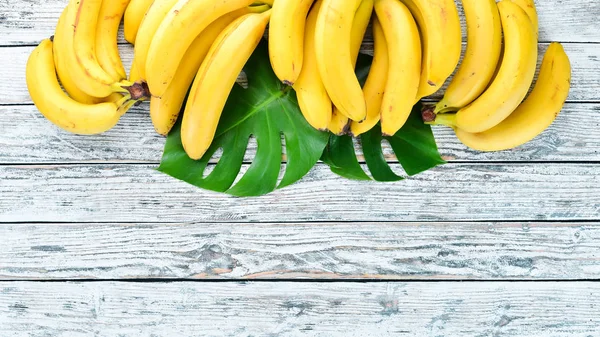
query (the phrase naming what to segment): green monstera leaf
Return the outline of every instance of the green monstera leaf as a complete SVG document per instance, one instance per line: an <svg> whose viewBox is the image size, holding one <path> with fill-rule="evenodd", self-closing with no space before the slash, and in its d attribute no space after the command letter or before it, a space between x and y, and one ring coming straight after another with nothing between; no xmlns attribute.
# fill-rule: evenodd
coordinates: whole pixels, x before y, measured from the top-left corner
<svg viewBox="0 0 600 337"><path fill-rule="evenodd" d="M171 176L201 188L219 192L223 192L236 196L258 196L292 184L302 178L319 160L328 141L328 134L314 129L304 119L299 109L294 91L283 87L270 66L267 43L263 40L248 61L244 69L248 79L248 88L236 84L232 91L222 114L214 141L204 157L197 161L189 158L182 147L179 122L168 136L161 163L158 170ZM257 147L256 154L251 164L239 180L235 182L242 168L245 153L251 136L256 137ZM285 140L287 162L282 180L278 183L278 179L282 166L282 155L283 151L281 139L282 133ZM211 173L205 174L210 158L221 148L223 152Z"/></svg>
<svg viewBox="0 0 600 337"><path fill-rule="evenodd" d="M397 159L407 174L411 176L445 163L440 155L430 126L423 123L421 116L421 103L415 105L408 120L401 130L391 137L383 137L379 123L369 131L360 136L360 142L362 147L364 158L372 178L364 171L356 155L354 145L350 136L331 136L322 157L323 161L328 164L333 172L343 177L356 180L397 181L404 179L392 171L384 155L382 145L383 138L388 141ZM359 79L364 84L373 57L361 53L357 63L356 72Z"/></svg>

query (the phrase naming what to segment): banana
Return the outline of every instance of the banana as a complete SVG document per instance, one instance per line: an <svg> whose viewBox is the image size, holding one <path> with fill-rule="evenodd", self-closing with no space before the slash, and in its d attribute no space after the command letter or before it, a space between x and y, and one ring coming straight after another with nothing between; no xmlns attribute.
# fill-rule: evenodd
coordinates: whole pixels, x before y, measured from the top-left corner
<svg viewBox="0 0 600 337"><path fill-rule="evenodd" d="M539 29L538 16L534 0L508 0L510 1L517 4L518 5L526 12L532 23L534 27L534 30L536 34L536 37L539 36Z"/></svg>
<svg viewBox="0 0 600 337"><path fill-rule="evenodd" d="M57 73L62 86L71 98L81 103L88 104L94 104L102 102L104 98L95 97L88 95L79 88L76 82L71 76L69 72L69 65L67 64L69 57L67 54L72 47L72 32L70 35L66 25L66 23L68 12L72 7L67 5L63 11L58 21L54 37L53 48L54 60Z"/></svg>
<svg viewBox="0 0 600 337"><path fill-rule="evenodd" d="M212 45L194 80L184 112L181 130L182 144L189 157L193 159L200 159L212 143L223 108L240 72L262 38L271 15L271 9L259 14L254 13L245 15L237 19L232 23L220 34Z"/></svg>
<svg viewBox="0 0 600 337"><path fill-rule="evenodd" d="M438 91L447 79L454 71L460 59L462 44L462 36L459 15L454 0L400 0L409 8L417 23L422 37L422 69L419 90L417 96L417 101Z"/></svg>
<svg viewBox="0 0 600 337"><path fill-rule="evenodd" d="M350 122L349 118L342 114L334 107L332 114L331 120L328 126L329 131L337 136L345 135L349 130Z"/></svg>
<svg viewBox="0 0 600 337"><path fill-rule="evenodd" d="M323 84L317 65L315 49L314 50L315 38L315 29L317 17L324 0L316 0L307 17L304 40L304 47L303 66L299 76L293 87L296 92L299 106L302 113L308 123L316 129L326 131L331 120L332 116L332 103Z"/></svg>
<svg viewBox="0 0 600 337"><path fill-rule="evenodd" d="M277 77L286 85L293 85L299 76L303 65L305 26L308 12L314 0L295 0L281 1L274 1L269 28L268 45L271 65Z"/></svg>
<svg viewBox="0 0 600 337"><path fill-rule="evenodd" d="M243 15L253 12L259 12L267 10L269 6L251 6L224 15L209 25L194 41L183 57L178 69L176 75L164 94L160 97L152 96L150 102L150 115L154 126L157 133L166 136L170 131L177 120L186 95L194 78L214 41L225 28L235 20Z"/></svg>
<svg viewBox="0 0 600 337"><path fill-rule="evenodd" d="M493 77L499 61L502 42L502 28L499 13L495 0L462 0L467 26L467 47L463 61L448 87L441 101L436 104L434 113L444 112L452 110L456 111L464 107L473 101L487 88Z"/></svg>
<svg viewBox="0 0 600 337"><path fill-rule="evenodd" d="M560 112L567 98L570 87L571 68L569 59L560 43L552 43L544 55L538 79L532 91L524 102L502 122L489 130L479 133L469 133L454 127L456 135L463 144L473 149L481 151L500 151L514 148L532 140L550 126ZM456 125L456 114L443 114L436 116L435 124Z"/></svg>
<svg viewBox="0 0 600 337"><path fill-rule="evenodd" d="M29 92L34 103L41 113L54 124L67 131L78 134L97 134L107 131L117 124L122 113L118 108L119 105L113 102L107 102L89 105L77 102L69 97L62 91L56 75L53 53L53 42L49 39L44 39L34 50L27 61L26 70L26 81Z"/></svg>
<svg viewBox="0 0 600 337"><path fill-rule="evenodd" d="M131 0L125 11L124 16L124 34L125 40L132 44L135 44L137 34L141 23L147 11L155 0Z"/></svg>
<svg viewBox="0 0 600 337"><path fill-rule="evenodd" d="M148 9L139 27L134 48L134 62L140 75L140 78L146 80L146 65L149 49L158 28L170 9L179 1L177 0L156 0Z"/></svg>
<svg viewBox="0 0 600 337"><path fill-rule="evenodd" d="M327 92L333 103L343 115L353 120L360 121L366 117L366 105L361 86L355 74L350 53L351 45L351 33L355 14L361 3L361 0L324 0L318 16L315 31L315 48L318 68Z"/></svg>
<svg viewBox="0 0 600 337"><path fill-rule="evenodd" d="M530 19L521 7L509 1L502 1L497 4L500 13L505 43L504 54L496 77L482 95L470 104L457 112L456 121L457 127L467 132L476 133L485 131L497 125L509 115L522 101L525 97L533 80L536 68L537 58L537 39Z"/></svg>
<svg viewBox="0 0 600 337"><path fill-rule="evenodd" d="M369 73L363 88L364 93L367 106L367 116L365 120L361 122L352 121L350 128L350 135L356 137L373 128L380 121L380 111L387 81L389 69L389 65L388 48L384 33L380 23L376 15L373 20L374 56Z"/></svg>
<svg viewBox="0 0 600 337"><path fill-rule="evenodd" d="M372 0L362 0L362 1L354 16L354 19L352 24L350 46L350 51L351 63L355 69L356 64L363 40L369 24L373 11L374 4ZM336 135L341 135L348 132L351 120L343 114L335 105L334 107L329 128L332 133Z"/></svg>
<svg viewBox="0 0 600 337"><path fill-rule="evenodd" d="M126 72L121 60L117 44L117 36L121 20L128 5L130 0L103 0L98 17L98 21L96 29L96 51L99 65L114 79L120 80L128 78Z"/></svg>
<svg viewBox="0 0 600 337"><path fill-rule="evenodd" d="M134 59L131 64L129 76L128 80L133 83L137 82L142 80L141 75L138 70L137 64L136 63Z"/></svg>
<svg viewBox="0 0 600 337"><path fill-rule="evenodd" d="M410 11L402 2L394 0L375 0L375 10L387 42L388 49L389 71L381 106L381 116L380 114L382 132L384 136L392 136L405 124L412 110L419 88L422 67L421 42L417 25Z"/></svg>
<svg viewBox="0 0 600 337"><path fill-rule="evenodd" d="M69 6L72 6L66 17L65 24L67 28L67 34L73 34L72 43L65 55L68 57L65 61L68 66L71 78L76 80L79 87L82 91L91 96L98 97L106 97L115 92L119 92L128 93L122 86L130 84L127 82L120 82L108 74L100 65L96 56L96 29L102 0L70 0Z"/></svg>
<svg viewBox="0 0 600 337"><path fill-rule="evenodd" d="M154 35L148 54L145 67L145 76L153 96L162 96L171 82L183 56L196 37L211 23L219 17L232 11L251 5L254 0L221 0L217 2L205 0L179 0L169 11Z"/></svg>

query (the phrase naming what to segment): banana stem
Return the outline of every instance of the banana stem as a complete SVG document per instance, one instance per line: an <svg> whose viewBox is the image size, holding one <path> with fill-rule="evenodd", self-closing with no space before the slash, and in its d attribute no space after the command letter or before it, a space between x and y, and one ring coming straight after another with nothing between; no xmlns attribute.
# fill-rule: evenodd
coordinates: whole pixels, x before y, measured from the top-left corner
<svg viewBox="0 0 600 337"><path fill-rule="evenodd" d="M272 7L268 4L253 4L247 7L251 13L262 13L270 9Z"/></svg>
<svg viewBox="0 0 600 337"><path fill-rule="evenodd" d="M118 82L111 84L111 88L113 92L119 93L123 93L126 94L130 92L124 87L131 85L131 82L127 81L123 80L125 81Z"/></svg>
<svg viewBox="0 0 600 337"><path fill-rule="evenodd" d="M434 113L437 114L441 114L454 112L459 110L451 107L444 107L441 105L436 105L435 108Z"/></svg>
<svg viewBox="0 0 600 337"><path fill-rule="evenodd" d="M115 103L119 109L125 104L132 99L130 94L127 94L125 95Z"/></svg>
<svg viewBox="0 0 600 337"><path fill-rule="evenodd" d="M130 100L126 102L120 107L119 106L119 111L121 115L121 116L128 112L128 110L139 102L139 101L134 100Z"/></svg>
<svg viewBox="0 0 600 337"><path fill-rule="evenodd" d="M124 81L119 83L127 82L128 85L124 85L120 87L122 92L127 95L132 99L138 101L142 101L151 99L151 94L148 86L145 81L141 81L133 83L128 81Z"/></svg>
<svg viewBox="0 0 600 337"><path fill-rule="evenodd" d="M270 6L271 8L273 5L274 0L259 0L261 1L257 1L250 5L253 6L265 4Z"/></svg>
<svg viewBox="0 0 600 337"><path fill-rule="evenodd" d="M456 114L437 114L433 113L432 109L427 109L422 112L422 116L425 123L431 125L442 125L450 127L456 127Z"/></svg>

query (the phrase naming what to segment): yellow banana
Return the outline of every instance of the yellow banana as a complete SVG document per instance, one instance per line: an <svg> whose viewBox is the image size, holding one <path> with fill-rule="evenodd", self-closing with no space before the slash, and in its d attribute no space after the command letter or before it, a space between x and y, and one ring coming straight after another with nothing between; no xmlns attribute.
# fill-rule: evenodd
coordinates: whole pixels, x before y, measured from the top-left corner
<svg viewBox="0 0 600 337"><path fill-rule="evenodd" d="M70 0L70 5L74 7L69 11L66 20L66 25L69 34L73 34L73 40L70 52L65 54L71 56L66 62L69 66L71 77L76 80L80 89L90 96L99 97L106 97L115 92L127 92L127 90L123 89L118 79L111 76L101 67L96 56L96 29L102 0Z"/></svg>
<svg viewBox="0 0 600 337"><path fill-rule="evenodd" d="M130 0L103 0L98 17L98 21L96 31L96 52L99 65L114 79L120 80L128 78L122 63L117 44L117 36L121 20L128 5Z"/></svg>
<svg viewBox="0 0 600 337"><path fill-rule="evenodd" d="M536 37L539 36L539 31L538 16L534 0L508 0L515 3L518 5L525 11L532 22L536 36Z"/></svg>
<svg viewBox="0 0 600 337"><path fill-rule="evenodd" d="M383 135L392 136L405 124L412 110L419 87L422 66L421 42L417 25L410 11L402 2L394 0L375 0L375 10L387 42L388 49L389 69L385 90L381 105L381 126Z"/></svg>
<svg viewBox="0 0 600 337"><path fill-rule="evenodd" d="M358 57L363 40L368 27L373 10L373 0L362 0L362 1L354 16L354 19L352 24L350 46L350 52L351 62L354 68L355 68ZM351 120L346 116L334 105L331 122L330 121L329 128L332 133L336 135L341 135L348 132Z"/></svg>
<svg viewBox="0 0 600 337"><path fill-rule="evenodd" d="M299 106L302 113L308 123L316 129L326 131L331 120L332 116L332 103L323 84L316 61L316 55L314 47L315 39L315 29L317 17L322 4L324 0L316 0L307 18L305 32L303 66L301 70L300 75L293 86L296 92Z"/></svg>
<svg viewBox="0 0 600 337"><path fill-rule="evenodd" d="M171 82L183 56L196 37L211 23L219 17L232 11L251 5L255 0L221 0L217 2L205 0L179 0L169 11L157 30L149 49L145 67L145 76L153 96L162 96Z"/></svg>
<svg viewBox="0 0 600 337"><path fill-rule="evenodd" d="M462 0L467 26L467 47L463 61L448 87L441 101L436 104L434 113L444 112L450 110L457 110L464 107L476 99L487 87L491 81L496 70L500 56L502 41L502 28L498 10L495 0Z"/></svg>
<svg viewBox="0 0 600 337"><path fill-rule="evenodd" d="M318 15L315 33L315 48L318 67L325 87L332 101L342 114L353 120L360 121L366 117L366 105L361 86L355 74L354 67L350 53L351 45L351 33L355 14L361 3L361 0L325 0Z"/></svg>
<svg viewBox="0 0 600 337"><path fill-rule="evenodd" d="M124 34L125 40L132 44L135 44L137 34L141 23L147 11L154 1L155 0L131 0L125 11L124 16Z"/></svg>
<svg viewBox="0 0 600 337"><path fill-rule="evenodd" d="M509 115L522 101L525 97L533 80L536 68L537 58L537 39L531 22L527 15L521 7L509 1L500 1L498 5L503 29L505 42L504 53L497 76L479 98L457 112L456 120L457 126L467 132L476 133L485 131L497 125Z"/></svg>
<svg viewBox="0 0 600 337"><path fill-rule="evenodd" d="M134 48L134 63L136 63L137 69L142 79L146 80L146 65L149 49L158 28L170 9L179 1L177 0L156 0L148 9L139 27Z"/></svg>
<svg viewBox="0 0 600 337"><path fill-rule="evenodd" d="M142 80L141 75L138 70L138 68L135 61L133 60L130 68L130 72L128 80L133 83L137 82Z"/></svg>
<svg viewBox="0 0 600 337"><path fill-rule="evenodd" d="M33 51L28 60L26 68L26 81L32 100L41 113L54 124L67 131L78 134L94 134L101 133L110 129L118 122L121 115L117 104L110 102L101 103L90 105L77 102L66 95L62 90L56 76L53 54L53 42L49 39L44 39Z"/></svg>
<svg viewBox="0 0 600 337"><path fill-rule="evenodd" d="M447 79L454 71L459 61L462 47L462 36L459 15L454 0L400 0L409 8L417 23L421 34L422 44L422 69L419 90L417 96L417 101L438 91Z"/></svg>
<svg viewBox="0 0 600 337"><path fill-rule="evenodd" d="M181 130L182 144L189 157L193 159L200 159L212 143L223 108L240 72L262 38L271 15L271 9L261 14L247 14L237 19L226 28L217 38L211 47L195 78L185 107Z"/></svg>
<svg viewBox="0 0 600 337"><path fill-rule="evenodd" d="M150 115L154 126L157 133L166 136L170 131L177 120L186 95L195 76L214 41L224 29L236 19L245 14L267 10L268 6L253 7L244 8L224 15L209 25L194 41L183 57L178 69L176 75L164 94L160 97L153 96L150 101Z"/></svg>
<svg viewBox="0 0 600 337"><path fill-rule="evenodd" d="M388 47L384 33L380 23L375 15L373 23L374 55L370 70L363 89L367 106L367 116L365 120L361 122L352 121L350 128L350 134L355 137L370 130L379 122L381 107L387 81L389 69Z"/></svg>
<svg viewBox="0 0 600 337"><path fill-rule="evenodd" d="M570 87L571 67L568 57L559 43L552 43L544 55L538 79L532 91L526 100L507 118L495 127L480 133L469 133L454 127L456 134L460 141L470 148L481 151L500 151L514 148L532 140L550 126L561 110L567 98ZM443 114L436 116L435 124L445 124L451 126L455 125L456 114Z"/></svg>
<svg viewBox="0 0 600 337"><path fill-rule="evenodd" d="M293 85L300 74L303 65L304 47L304 34L307 15L313 0L291 0L285 1L277 0L273 5L271 19L269 25L269 35L268 40L270 60L273 69L276 75L281 81L287 85Z"/></svg>
<svg viewBox="0 0 600 337"><path fill-rule="evenodd" d="M334 106L330 123L329 122L328 129L335 135L340 136L345 134L349 131L350 122L349 118L340 113Z"/></svg>
<svg viewBox="0 0 600 337"><path fill-rule="evenodd" d="M63 11L58 21L54 37L53 49L56 71L63 88L71 98L81 103L88 104L94 104L102 102L104 98L95 97L88 95L79 88L76 82L70 75L68 62L70 50L72 47L72 30L70 35L66 26L66 22L71 6L67 5Z"/></svg>

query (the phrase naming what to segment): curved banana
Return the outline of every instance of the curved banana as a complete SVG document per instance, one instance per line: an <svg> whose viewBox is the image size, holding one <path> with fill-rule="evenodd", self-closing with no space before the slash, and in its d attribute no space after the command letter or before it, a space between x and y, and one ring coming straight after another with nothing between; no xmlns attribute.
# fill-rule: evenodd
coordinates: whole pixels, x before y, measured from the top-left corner
<svg viewBox="0 0 600 337"><path fill-rule="evenodd" d="M307 18L305 31L304 44L303 66L299 76L293 87L296 92L298 102L301 112L309 124L316 129L326 131L331 120L332 116L332 103L323 84L318 68L314 46L315 40L315 29L317 17L322 4L324 0L316 0Z"/></svg>
<svg viewBox="0 0 600 337"><path fill-rule="evenodd" d="M370 70L363 89L367 106L367 116L365 120L361 122L353 121L350 126L350 135L356 137L370 130L379 122L381 107L387 81L389 69L388 47L384 33L380 23L376 15L373 20L374 55Z"/></svg>
<svg viewBox="0 0 600 337"><path fill-rule="evenodd" d="M277 0L273 4L268 40L270 60L273 69L277 77L286 85L293 85L300 74L303 64L305 26L308 12L314 0L291 0L285 1Z"/></svg>
<svg viewBox="0 0 600 337"><path fill-rule="evenodd" d="M97 134L109 130L118 122L121 115L117 104L110 102L89 105L77 102L66 95L62 90L56 76L53 54L53 42L49 39L44 39L33 51L28 60L26 68L26 81L29 92L34 103L41 113L54 124L67 131L78 134Z"/></svg>
<svg viewBox="0 0 600 337"><path fill-rule="evenodd" d="M393 0L375 0L375 10L387 42L388 49L389 69L385 90L381 105L381 116L380 114L382 132L384 136L393 136L406 122L412 110L418 92L421 75L421 64L422 60L421 49L421 42L417 25L408 8L399 1Z"/></svg>
<svg viewBox="0 0 600 337"><path fill-rule="evenodd" d="M66 23L68 12L72 7L67 5L59 18L54 36L53 49L54 59L56 71L61 84L64 89L72 99L81 103L88 104L95 104L104 101L104 98L95 97L88 95L79 88L76 82L70 75L68 62L69 58L69 50L72 49L72 40L73 36L66 27Z"/></svg>
<svg viewBox="0 0 600 337"><path fill-rule="evenodd" d="M217 2L202 0L179 0L169 11L154 35L148 54L145 67L145 75L152 95L161 97L171 82L183 56L196 37L211 23L221 16L232 11L251 5L255 0L221 0Z"/></svg>
<svg viewBox="0 0 600 337"><path fill-rule="evenodd" d="M156 0L148 9L139 27L134 48L134 63L136 63L137 69L142 79L146 80L146 65L149 49L158 28L170 9L179 1L177 0Z"/></svg>
<svg viewBox="0 0 600 337"><path fill-rule="evenodd" d="M373 11L374 4L372 0L362 0L362 1L354 16L354 19L352 25L350 45L350 55L352 64L355 69L356 64L363 40L369 24ZM331 121L329 125L329 129L333 134L338 135L346 134L349 130L351 120L346 116L334 105Z"/></svg>
<svg viewBox="0 0 600 337"><path fill-rule="evenodd" d="M247 14L237 19L226 28L217 38L211 47L195 78L185 107L181 130L182 144L189 157L193 159L200 159L212 143L223 108L240 72L262 38L271 15L271 9L261 14Z"/></svg>
<svg viewBox="0 0 600 337"><path fill-rule="evenodd" d="M494 75L500 58L502 42L502 28L498 10L495 0L462 0L467 26L467 47L463 61L448 87L441 101L436 104L434 113L445 112L451 110L455 111L466 106L477 98L488 86Z"/></svg>
<svg viewBox="0 0 600 337"><path fill-rule="evenodd" d="M106 97L115 92L128 92L120 86L119 79L111 77L100 65L96 55L96 29L102 0L70 0L69 6L74 6L68 12L66 23L69 34L73 34L73 42L69 53L64 53L71 56L66 62L69 66L69 70L72 78L77 80L79 88L87 94L96 97Z"/></svg>
<svg viewBox="0 0 600 337"><path fill-rule="evenodd" d="M557 43L552 43L544 55L538 79L532 91L526 100L507 118L495 127L480 133L469 133L454 127L457 136L462 143L473 149L481 151L500 151L514 148L532 140L550 126L560 112L567 98L570 87L571 68L569 60L561 44ZM455 114L443 114L436 116L435 124L445 124L451 126L455 125Z"/></svg>
<svg viewBox="0 0 600 337"><path fill-rule="evenodd" d="M476 133L485 131L495 126L507 117L522 101L525 97L533 80L536 68L537 58L537 39L530 19L521 7L509 1L501 1L498 5L502 23L505 43L504 53L498 73L492 82L479 98L457 112L456 120L457 126L467 132Z"/></svg>
<svg viewBox="0 0 600 337"><path fill-rule="evenodd" d="M350 53L351 45L351 33L355 14L361 4L361 0L325 0L318 15L315 33L315 48L318 67L325 87L331 100L341 113L352 120L361 121L366 117L366 105L361 86L355 74L354 67Z"/></svg>
<svg viewBox="0 0 600 337"><path fill-rule="evenodd" d="M135 44L137 34L141 23L147 11L155 0L131 0L125 11L124 16L124 34L125 40L132 44Z"/></svg>
<svg viewBox="0 0 600 337"><path fill-rule="evenodd" d="M526 12L532 23L533 24L536 35L536 37L539 36L539 27L537 10L535 5L534 0L508 0L510 1L517 4L518 5Z"/></svg>
<svg viewBox="0 0 600 337"><path fill-rule="evenodd" d="M98 21L96 29L96 52L99 64L113 79L122 80L128 78L120 56L117 43L117 36L121 20L128 5L130 0L103 0L98 17Z"/></svg>
<svg viewBox="0 0 600 337"><path fill-rule="evenodd" d="M176 75L164 94L160 97L152 96L150 102L150 115L154 126L157 133L166 136L170 131L177 120L186 95L194 78L213 43L224 29L235 20L245 14L267 10L269 6L253 7L244 8L224 15L209 25L194 41L183 57L178 69Z"/></svg>
<svg viewBox="0 0 600 337"><path fill-rule="evenodd" d="M419 90L417 96L417 101L438 91L447 79L454 71L460 59L462 44L462 36L459 15L454 0L401 0L409 9L417 22L422 38L422 70Z"/></svg>

